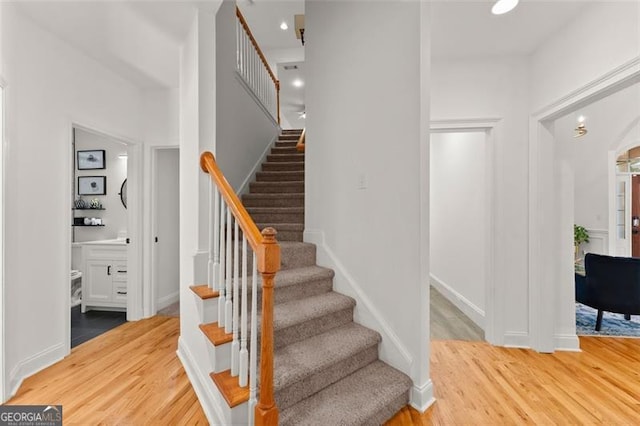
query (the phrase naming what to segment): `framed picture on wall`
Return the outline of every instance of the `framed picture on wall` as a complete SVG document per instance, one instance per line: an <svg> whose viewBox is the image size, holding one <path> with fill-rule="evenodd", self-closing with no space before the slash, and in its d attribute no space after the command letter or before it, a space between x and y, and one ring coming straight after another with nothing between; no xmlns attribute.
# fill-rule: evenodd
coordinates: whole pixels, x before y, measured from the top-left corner
<svg viewBox="0 0 640 426"><path fill-rule="evenodd" d="M106 176L78 176L78 195L106 195Z"/></svg>
<svg viewBox="0 0 640 426"><path fill-rule="evenodd" d="M105 158L105 150L78 150L77 153L77 166L78 170L106 169Z"/></svg>

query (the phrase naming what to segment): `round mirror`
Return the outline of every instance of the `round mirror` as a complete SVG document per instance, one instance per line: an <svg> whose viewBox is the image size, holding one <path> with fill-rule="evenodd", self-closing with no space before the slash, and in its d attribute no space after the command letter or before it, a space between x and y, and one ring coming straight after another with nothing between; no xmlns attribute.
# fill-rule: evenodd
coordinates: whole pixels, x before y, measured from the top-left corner
<svg viewBox="0 0 640 426"><path fill-rule="evenodd" d="M119 195L120 195L121 201L126 210L127 206L127 179L125 179L122 184L121 187Z"/></svg>

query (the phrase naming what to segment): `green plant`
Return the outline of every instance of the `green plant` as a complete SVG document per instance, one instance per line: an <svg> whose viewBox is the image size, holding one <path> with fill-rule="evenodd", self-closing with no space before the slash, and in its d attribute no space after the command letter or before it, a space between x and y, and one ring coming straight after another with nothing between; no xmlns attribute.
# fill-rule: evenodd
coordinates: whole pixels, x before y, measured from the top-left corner
<svg viewBox="0 0 640 426"><path fill-rule="evenodd" d="M589 235L587 229L582 226L574 224L574 243L577 247L578 246L582 243L588 243L589 241Z"/></svg>

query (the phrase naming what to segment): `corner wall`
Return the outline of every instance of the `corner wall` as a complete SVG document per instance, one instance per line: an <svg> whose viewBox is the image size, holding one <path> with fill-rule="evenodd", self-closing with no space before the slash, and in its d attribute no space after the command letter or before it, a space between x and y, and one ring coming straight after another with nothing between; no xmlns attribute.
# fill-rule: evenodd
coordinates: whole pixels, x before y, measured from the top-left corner
<svg viewBox="0 0 640 426"><path fill-rule="evenodd" d="M421 41L424 10L419 2L365 2L351 1L333 2L314 1L306 3L306 104L307 118L305 240L318 243L319 263L336 269L334 289L357 299L355 320L384 334L379 353L382 359L411 376L414 382L414 403L422 410L430 403L431 386L428 377L428 319L428 280L421 268L428 263L428 252L423 252L422 237L428 234L428 218L421 217L421 196L428 198L428 186L425 194L421 194L421 165L429 156L420 150L428 143L428 132L422 135L421 116L429 117L420 98L428 95L428 88L423 85L421 66L426 61Z"/></svg>

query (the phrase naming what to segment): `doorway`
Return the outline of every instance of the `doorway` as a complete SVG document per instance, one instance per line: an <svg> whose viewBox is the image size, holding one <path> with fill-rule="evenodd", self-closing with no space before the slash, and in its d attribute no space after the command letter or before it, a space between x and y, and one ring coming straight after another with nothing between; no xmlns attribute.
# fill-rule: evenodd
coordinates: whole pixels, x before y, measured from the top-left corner
<svg viewBox="0 0 640 426"><path fill-rule="evenodd" d="M179 156L179 149L175 147L163 148L152 149L153 161L153 187L152 216L153 224L152 269L152 296L153 312L163 315L174 316L179 316Z"/></svg>
<svg viewBox="0 0 640 426"><path fill-rule="evenodd" d="M139 210L137 198L139 148L133 142L79 125L72 125L71 162L72 166L71 181L70 219L71 285L70 294L65 297L69 307L70 319L68 323L69 349L74 347L130 320L137 319L138 312L137 305L141 291L139 276L138 214Z"/></svg>
<svg viewBox="0 0 640 426"><path fill-rule="evenodd" d="M490 340L494 334L493 302L490 296L493 292L492 267L493 260L491 227L492 221L492 196L493 188L491 130L495 124L495 120L488 120L484 124L476 122L432 123L430 142L430 227L431 337L435 340Z"/></svg>

